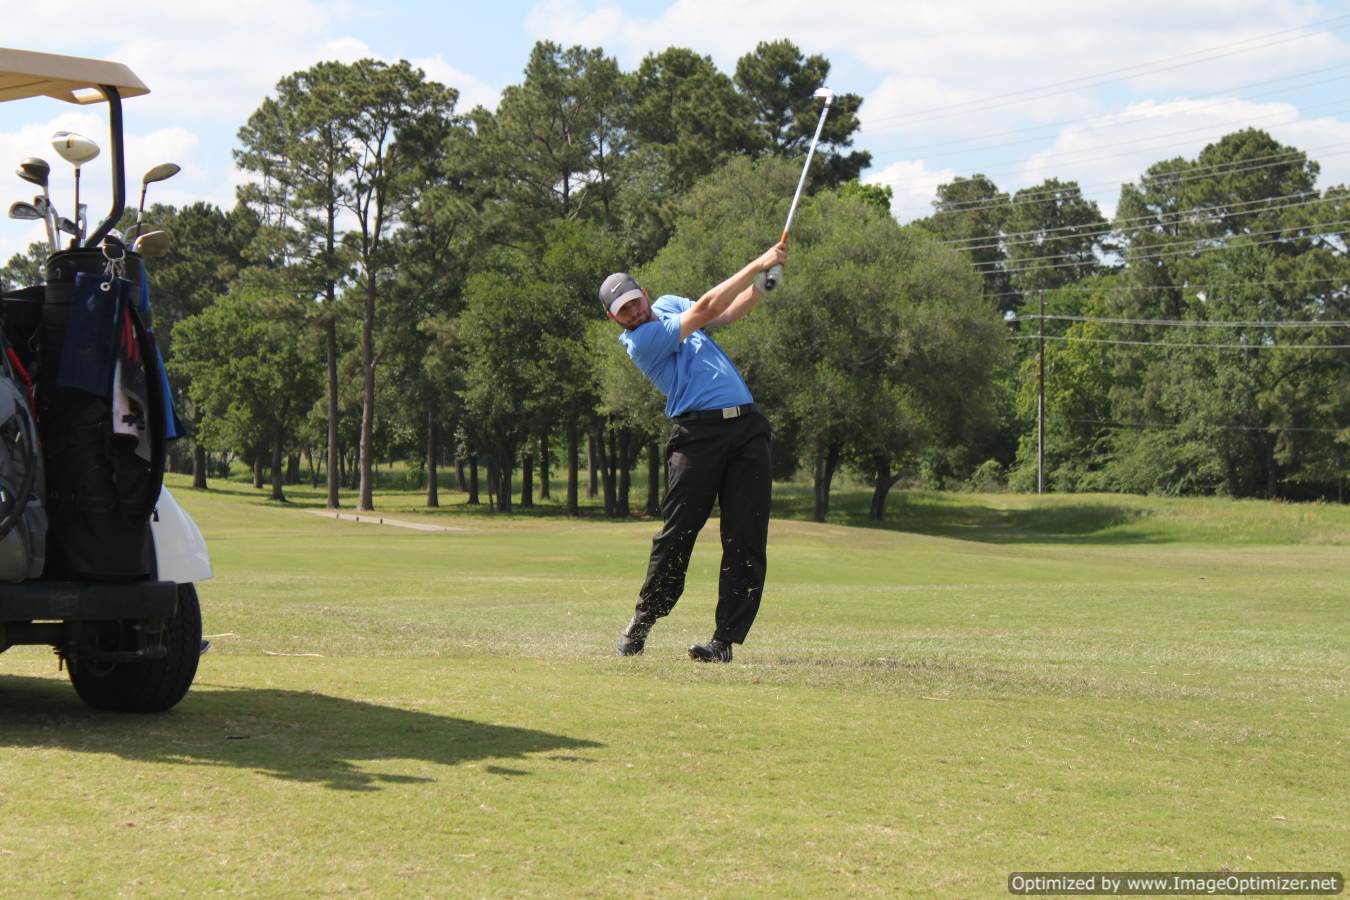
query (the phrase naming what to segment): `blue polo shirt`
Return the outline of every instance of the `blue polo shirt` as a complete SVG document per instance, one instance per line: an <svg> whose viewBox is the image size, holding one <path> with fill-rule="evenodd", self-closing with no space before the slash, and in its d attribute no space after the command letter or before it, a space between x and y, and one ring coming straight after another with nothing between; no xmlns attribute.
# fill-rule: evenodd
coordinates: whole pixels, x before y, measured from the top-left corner
<svg viewBox="0 0 1350 900"><path fill-rule="evenodd" d="M619 339L636 365L667 398L665 413L669 419L691 411L716 409L752 403L754 399L740 374L722 349L703 330L697 330L684 340L680 340L680 317L694 305L689 299L664 294L651 305L656 320L620 334Z"/></svg>

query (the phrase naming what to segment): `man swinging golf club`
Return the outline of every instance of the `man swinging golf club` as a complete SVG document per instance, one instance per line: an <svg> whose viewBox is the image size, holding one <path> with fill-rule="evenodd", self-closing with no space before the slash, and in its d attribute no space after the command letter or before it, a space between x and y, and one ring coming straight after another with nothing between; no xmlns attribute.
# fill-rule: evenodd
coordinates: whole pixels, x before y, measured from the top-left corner
<svg viewBox="0 0 1350 900"><path fill-rule="evenodd" d="M617 646L618 656L640 655L654 622L671 611L684 590L685 575L696 538L710 514L715 500L720 502L723 553L715 629L710 641L688 648L691 659L714 662L731 662L733 645L744 641L758 611L766 572L766 548L771 490L770 427L732 361L702 329L730 324L750 312L760 299L761 274L787 262L786 244L781 241L695 301L667 294L654 301L628 273L613 273L600 285L599 298L609 317L625 328L619 339L636 365L667 398L665 413L673 422L667 446L667 491L662 506L664 525L654 539L647 572L634 613Z"/></svg>

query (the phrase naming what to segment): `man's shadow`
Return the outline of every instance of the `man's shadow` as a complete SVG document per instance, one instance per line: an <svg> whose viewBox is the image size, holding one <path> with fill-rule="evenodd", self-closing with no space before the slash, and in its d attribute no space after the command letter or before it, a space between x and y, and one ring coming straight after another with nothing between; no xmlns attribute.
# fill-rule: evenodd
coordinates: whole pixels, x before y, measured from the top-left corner
<svg viewBox="0 0 1350 900"><path fill-rule="evenodd" d="M47 678L0 676L0 746L29 749L56 748L77 753L114 754L128 760L181 765L238 767L293 781L318 783L337 790L377 790L382 783L426 782L433 779L368 772L364 766L388 760L415 760L450 765L481 760L524 760L528 754L553 754L549 758L586 762L574 752L604 746L595 742L506 725L490 724L302 691L231 688L193 691L168 714L144 716L101 713L85 707L68 682ZM522 770L491 765L485 771L506 776L528 775Z"/></svg>

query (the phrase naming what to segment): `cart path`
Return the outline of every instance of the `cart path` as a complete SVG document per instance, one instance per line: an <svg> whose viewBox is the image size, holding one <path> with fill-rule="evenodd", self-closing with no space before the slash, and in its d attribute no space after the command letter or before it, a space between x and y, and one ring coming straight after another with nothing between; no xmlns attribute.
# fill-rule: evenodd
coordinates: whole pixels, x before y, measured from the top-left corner
<svg viewBox="0 0 1350 900"><path fill-rule="evenodd" d="M440 532L444 533L459 532L467 532L466 528L427 524L389 518L375 513L347 513L324 510L306 510L309 514L342 521L399 527L426 532Z"/></svg>

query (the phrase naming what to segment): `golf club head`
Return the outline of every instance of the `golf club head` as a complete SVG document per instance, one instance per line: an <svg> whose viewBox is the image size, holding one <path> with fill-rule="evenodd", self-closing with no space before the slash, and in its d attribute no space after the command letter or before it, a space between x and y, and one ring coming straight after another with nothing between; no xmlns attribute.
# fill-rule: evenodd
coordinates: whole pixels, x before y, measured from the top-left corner
<svg viewBox="0 0 1350 900"><path fill-rule="evenodd" d="M137 237L131 247L132 251L138 253L146 258L159 258L164 256L168 253L171 246L171 238L167 232L159 230L145 232Z"/></svg>
<svg viewBox="0 0 1350 900"><path fill-rule="evenodd" d="M827 107L831 105L834 97L833 92L826 87L823 86L815 91L813 96L818 99L824 99Z"/></svg>
<svg viewBox="0 0 1350 900"><path fill-rule="evenodd" d="M100 152L98 145L92 140L76 133L64 131L58 131L53 135L52 146L61 157L77 168L98 156Z"/></svg>
<svg viewBox="0 0 1350 900"><path fill-rule="evenodd" d="M35 221L45 219L45 215L38 207L33 204L21 201L17 201L10 206L9 211L9 218L17 220L28 220Z"/></svg>
<svg viewBox="0 0 1350 900"><path fill-rule="evenodd" d="M58 227L58 231L72 236L78 238L79 234L79 229L75 222L65 217L60 217L57 221Z"/></svg>
<svg viewBox="0 0 1350 900"><path fill-rule="evenodd" d="M46 189L50 172L50 165L44 160L40 158L25 158L18 166L16 173L21 179Z"/></svg>
<svg viewBox="0 0 1350 900"><path fill-rule="evenodd" d="M142 181L143 185L165 180L174 176L181 170L181 166L175 163L168 162L157 165L148 170L144 175Z"/></svg>

